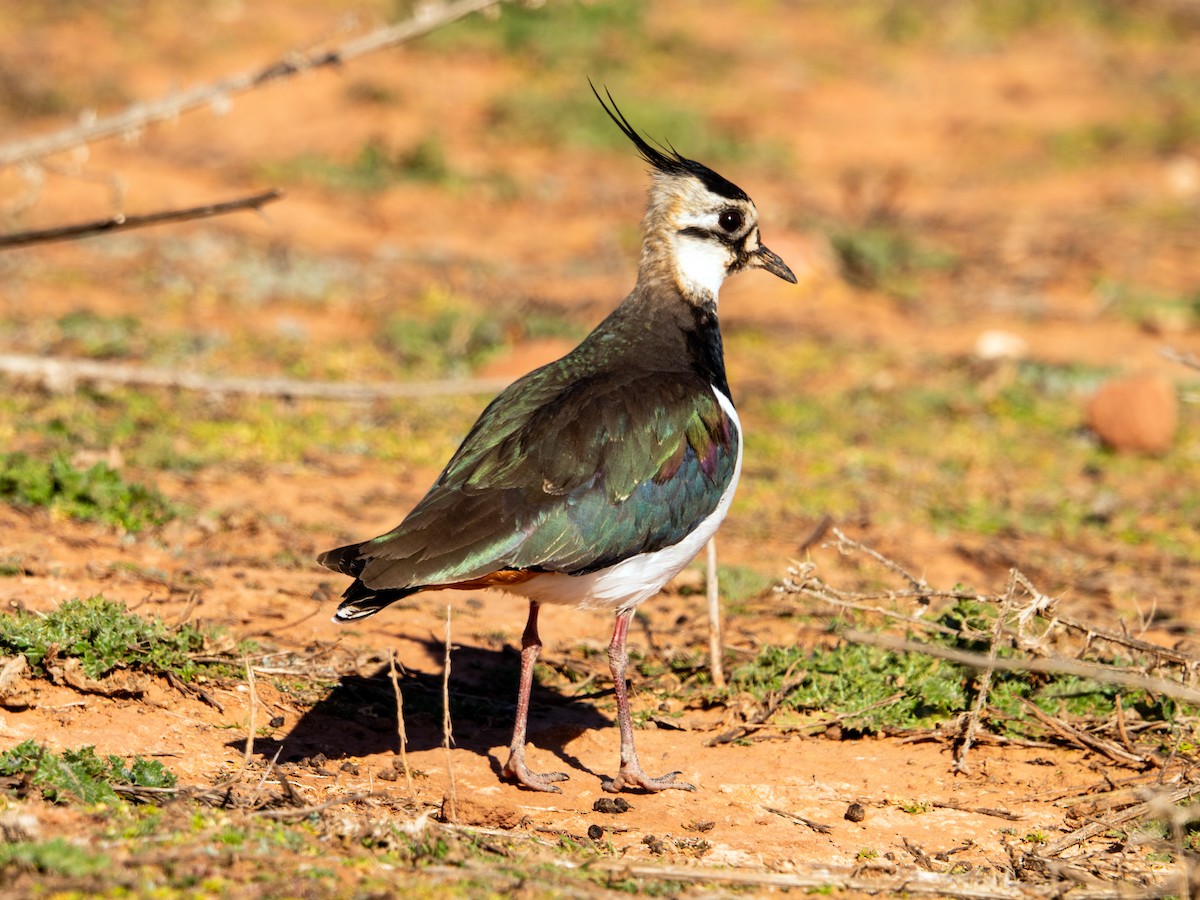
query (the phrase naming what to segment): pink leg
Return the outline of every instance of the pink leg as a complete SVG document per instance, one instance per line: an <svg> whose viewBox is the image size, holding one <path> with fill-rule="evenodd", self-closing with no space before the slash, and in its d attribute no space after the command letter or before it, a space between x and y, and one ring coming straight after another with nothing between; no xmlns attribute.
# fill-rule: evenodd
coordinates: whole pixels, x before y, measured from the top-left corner
<svg viewBox="0 0 1200 900"><path fill-rule="evenodd" d="M628 662L626 647L627 631L634 614L633 609L618 613L608 652L617 704L620 733L620 768L618 777L601 785L605 791L616 793L627 787L635 787L651 792L672 789L695 791L695 787L688 783L674 781L681 772L675 771L658 778L651 778L644 773L638 760L634 744L633 728L627 694L626 673Z"/></svg>
<svg viewBox="0 0 1200 900"><path fill-rule="evenodd" d="M539 605L531 601L526 625L522 638L521 669L518 703L509 758L502 769L502 774L531 789L548 792L560 792L559 788L551 783L568 779L567 774L558 772L540 774L529 771L525 762L526 732L534 668L542 646L537 627Z"/></svg>

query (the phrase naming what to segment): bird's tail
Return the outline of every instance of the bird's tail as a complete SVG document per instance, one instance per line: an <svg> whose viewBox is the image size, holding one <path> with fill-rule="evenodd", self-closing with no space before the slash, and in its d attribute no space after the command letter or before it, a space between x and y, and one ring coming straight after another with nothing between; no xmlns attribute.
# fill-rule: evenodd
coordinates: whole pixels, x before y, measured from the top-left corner
<svg viewBox="0 0 1200 900"><path fill-rule="evenodd" d="M387 589L371 589L360 580L355 580L343 594L343 598L334 617L335 621L348 621L367 617L375 614L388 605L415 593L419 588Z"/></svg>
<svg viewBox="0 0 1200 900"><path fill-rule="evenodd" d="M365 584L360 578L367 561L360 553L361 544L351 544L322 553L317 559L320 564L332 570L356 578L343 593L343 598L334 617L336 621L348 621L373 615L388 605L416 592L419 588L400 588L374 589Z"/></svg>
<svg viewBox="0 0 1200 900"><path fill-rule="evenodd" d="M366 561L360 554L361 543L355 543L324 552L317 557L317 561L320 565L337 572L357 578L364 569Z"/></svg>

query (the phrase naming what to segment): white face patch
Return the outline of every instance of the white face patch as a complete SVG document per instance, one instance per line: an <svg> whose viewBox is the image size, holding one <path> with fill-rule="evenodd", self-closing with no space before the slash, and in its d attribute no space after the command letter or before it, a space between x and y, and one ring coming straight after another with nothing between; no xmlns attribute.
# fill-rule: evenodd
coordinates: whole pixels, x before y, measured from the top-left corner
<svg viewBox="0 0 1200 900"><path fill-rule="evenodd" d="M714 239L685 234L677 234L674 239L674 260L679 284L691 295L710 295L715 300L719 290L728 273L728 268L735 258L727 246Z"/></svg>

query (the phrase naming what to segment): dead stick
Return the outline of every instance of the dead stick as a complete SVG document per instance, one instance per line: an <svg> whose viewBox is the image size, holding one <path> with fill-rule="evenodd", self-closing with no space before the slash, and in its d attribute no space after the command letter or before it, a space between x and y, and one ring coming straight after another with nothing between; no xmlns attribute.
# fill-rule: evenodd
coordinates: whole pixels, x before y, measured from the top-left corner
<svg viewBox="0 0 1200 900"><path fill-rule="evenodd" d="M346 804L360 801L376 795L373 793L358 793L341 797L337 797L315 805L296 808L270 809L253 811L255 815L269 818L282 819L304 818L323 811L337 805Z"/></svg>
<svg viewBox="0 0 1200 900"><path fill-rule="evenodd" d="M763 809L768 812L791 820L799 824L801 824L820 834L829 834L833 832L832 826L816 822L800 815L792 812L764 805Z"/></svg>
<svg viewBox="0 0 1200 900"><path fill-rule="evenodd" d="M935 808L948 809L968 813L1000 818L1010 821L1019 821L1022 817L1007 810L984 807L969 807L959 803L934 801L930 804Z"/></svg>
<svg viewBox="0 0 1200 900"><path fill-rule="evenodd" d="M281 397L293 399L321 399L361 401L494 393L506 387L509 379L458 379L408 383L374 384L317 382L275 378L232 378L208 377L197 373L88 360L53 358L16 354L0 354L0 374L31 378L53 390L69 390L77 382L147 386L199 391L217 395L239 395Z"/></svg>
<svg viewBox="0 0 1200 900"><path fill-rule="evenodd" d="M986 665L978 681L976 698L968 717L962 740L954 757L953 771L957 773L969 774L967 757L972 746L983 708L989 695L996 660L1005 620L1015 592L1017 571L1014 567L1010 572L1008 585L991 636Z"/></svg>
<svg viewBox="0 0 1200 900"><path fill-rule="evenodd" d="M459 2L439 4L431 11L428 4L417 5L418 12L406 21L384 27L330 49L315 51L307 55L293 53L253 71L232 76L182 92L175 92L157 100L136 104L109 116L101 117L37 138L16 141L0 147L0 168L19 162L39 159L91 142L116 136L134 134L150 124L172 120L193 109L223 105L233 95L256 89L271 82L323 67L336 67L356 57L407 42L475 12L497 4L500 0L459 0Z"/></svg>
<svg viewBox="0 0 1200 900"><path fill-rule="evenodd" d="M1126 809L1104 820L1093 822L1043 847L1037 855L1047 857L1057 856L1065 850L1091 838L1104 833L1110 829L1125 822L1139 818L1160 808L1164 802L1174 805L1200 792L1200 783L1189 785L1167 794Z"/></svg>
<svg viewBox="0 0 1200 900"><path fill-rule="evenodd" d="M156 225L207 218L244 210L259 210L265 205L281 198L284 194L276 188L229 201L181 209L171 209L148 214L127 216L119 213L109 218L40 230L26 231L0 236L0 251L37 244L76 239L102 233L106 234Z"/></svg>
<svg viewBox="0 0 1200 900"><path fill-rule="evenodd" d="M1111 742L1103 740L1078 729L1057 717L1044 712L1032 702L1024 698L1019 698L1023 706L1040 721L1066 739L1075 743L1086 749L1101 753L1114 761L1144 766L1153 761L1152 759L1129 753Z"/></svg>
<svg viewBox="0 0 1200 900"><path fill-rule="evenodd" d="M1108 666L1057 657L1021 660L1004 658L996 658L992 664L996 670L1077 675L1104 683L1116 684L1157 693L1190 703L1200 703L1200 690L1182 685ZM909 640L886 634L874 634L848 629L842 636L848 640L905 652L921 653L975 668L986 668L989 659L983 655Z"/></svg>
<svg viewBox="0 0 1200 900"><path fill-rule="evenodd" d="M395 653L394 649L389 649L389 675L393 688L396 704L396 711L398 726L398 735L400 747L400 757L410 796L415 798L415 791L411 772L407 758L407 743L406 728L403 711L403 700L398 677Z"/></svg>
<svg viewBox="0 0 1200 900"><path fill-rule="evenodd" d="M449 785L449 821L457 822L457 792L451 752L452 732L448 687L451 665L451 604L447 603L446 612L444 668L442 692L443 706L443 745L445 752Z"/></svg>
<svg viewBox="0 0 1200 900"><path fill-rule="evenodd" d="M714 688L721 689L727 687L723 669L723 655L721 633L721 616L719 590L719 581L715 538L709 538L706 551L706 588L708 615L710 663L710 674Z"/></svg>
<svg viewBox="0 0 1200 900"><path fill-rule="evenodd" d="M1167 359L1185 366L1195 369L1200 370L1200 359L1192 354L1185 354L1170 348L1165 347L1160 350L1160 354Z"/></svg>

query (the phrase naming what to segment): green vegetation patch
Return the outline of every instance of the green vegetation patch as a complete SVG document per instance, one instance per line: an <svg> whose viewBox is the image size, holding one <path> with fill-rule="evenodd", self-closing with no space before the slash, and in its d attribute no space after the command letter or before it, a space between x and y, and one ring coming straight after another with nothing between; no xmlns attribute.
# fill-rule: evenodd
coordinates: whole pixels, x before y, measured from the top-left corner
<svg viewBox="0 0 1200 900"><path fill-rule="evenodd" d="M843 276L852 285L866 289L878 289L902 299L912 299L920 290L919 276L924 273L950 270L958 263L957 257L952 253L919 240L898 226L873 225L853 230L839 230L830 235L831 246L838 259Z"/></svg>
<svg viewBox="0 0 1200 900"><path fill-rule="evenodd" d="M58 755L32 740L28 740L0 755L0 776L27 776L27 782L39 790L47 801L60 804L75 801L88 805L119 803L119 799L113 785L155 788L170 788L175 786L177 778L158 761L136 757L129 763L114 755L99 757L92 746L65 750Z"/></svg>
<svg viewBox="0 0 1200 900"><path fill-rule="evenodd" d="M871 734L896 729L928 728L971 710L979 693L979 673L973 669L923 653L892 650L854 642L812 648L764 646L753 660L732 671L733 689L747 692L763 702L791 685L781 708L838 717L849 728ZM1105 722L1116 713L1118 696L1127 714L1149 721L1172 722L1183 712L1174 701L1129 688L1072 675L1000 670L992 673L983 721L995 732L1011 737L1044 738L1047 730L1028 709L1027 702L1054 716ZM981 654L986 652L995 623L996 607L964 598L935 618L933 624L947 630L935 632L927 638L932 645ZM998 649L999 658L1012 658L1016 654L1006 640ZM1133 667L1134 661L1116 659L1105 663L1117 667Z"/></svg>
<svg viewBox="0 0 1200 900"><path fill-rule="evenodd" d="M15 871L79 878L104 872L111 865L108 857L71 843L61 837L42 842L0 842L0 872Z"/></svg>
<svg viewBox="0 0 1200 900"><path fill-rule="evenodd" d="M167 498L152 488L126 481L106 463L99 462L86 469L75 466L63 453L54 453L44 460L19 452L0 454L0 499L16 505L46 507L80 520L101 522L135 533L148 526L160 525L177 516L177 511Z"/></svg>
<svg viewBox="0 0 1200 900"><path fill-rule="evenodd" d="M446 159L443 142L435 135L431 135L408 147L395 147L377 136L368 139L351 159L343 161L315 154L304 154L288 160L264 164L262 174L269 180L318 184L333 190L347 190L368 193L381 191L396 183L414 181L447 185L456 180Z"/></svg>
<svg viewBox="0 0 1200 900"><path fill-rule="evenodd" d="M93 678L100 677L119 668L135 669L156 674L170 673L184 680L192 680L199 667L192 657L205 645L205 634L189 624L171 628L158 619L147 619L130 612L121 604L97 596L84 600L69 600L51 613L44 615L22 610L0 616L0 655L23 654L32 668L38 672L51 659L78 658L85 674Z"/></svg>

